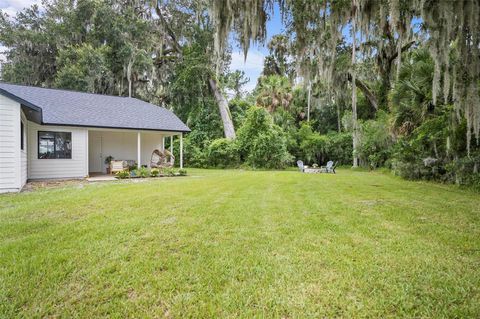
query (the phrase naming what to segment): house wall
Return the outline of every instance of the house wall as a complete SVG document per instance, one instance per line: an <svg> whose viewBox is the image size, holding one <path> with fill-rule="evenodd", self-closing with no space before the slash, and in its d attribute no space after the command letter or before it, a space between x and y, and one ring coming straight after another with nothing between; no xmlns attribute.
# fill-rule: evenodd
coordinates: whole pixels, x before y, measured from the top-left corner
<svg viewBox="0 0 480 319"><path fill-rule="evenodd" d="M21 183L22 187L26 184L28 175L28 122L25 115L23 111L21 111L21 121L24 125L24 148L20 150L20 169ZM20 127L19 130L20 132Z"/></svg>
<svg viewBox="0 0 480 319"><path fill-rule="evenodd" d="M82 178L88 176L88 130L84 128L74 127L52 126L40 125L29 121L27 125L28 127L28 179L35 179L71 178ZM38 159L38 131L68 132L72 132L72 159Z"/></svg>
<svg viewBox="0 0 480 319"><path fill-rule="evenodd" d="M22 164L21 160L20 141L20 121L22 113L20 104L0 94L0 192L5 192L20 191L24 185L21 168Z"/></svg>
<svg viewBox="0 0 480 319"><path fill-rule="evenodd" d="M150 163L152 152L156 149L163 150L163 135L156 133L141 133L141 164L150 167Z"/></svg>
<svg viewBox="0 0 480 319"><path fill-rule="evenodd" d="M90 172L94 172L97 171L96 167L101 167L101 172L106 172L106 166L104 163L104 159L108 156L112 156L116 159L121 160L132 160L137 161L137 131L103 131L89 130L89 162ZM149 166L152 152L156 149L163 149L163 134L156 132L141 132L141 164Z"/></svg>

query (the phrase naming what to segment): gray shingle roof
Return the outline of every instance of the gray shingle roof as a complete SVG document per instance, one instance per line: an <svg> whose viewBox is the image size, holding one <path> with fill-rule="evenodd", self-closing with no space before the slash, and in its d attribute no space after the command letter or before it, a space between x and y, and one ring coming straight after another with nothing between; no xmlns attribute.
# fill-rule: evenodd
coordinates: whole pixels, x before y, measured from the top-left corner
<svg viewBox="0 0 480 319"><path fill-rule="evenodd" d="M186 132L191 131L174 113L164 108L133 98L103 95L64 90L42 88L29 86L0 83L0 93L16 100L27 107L41 109L42 117L42 124L81 126L151 130Z"/></svg>

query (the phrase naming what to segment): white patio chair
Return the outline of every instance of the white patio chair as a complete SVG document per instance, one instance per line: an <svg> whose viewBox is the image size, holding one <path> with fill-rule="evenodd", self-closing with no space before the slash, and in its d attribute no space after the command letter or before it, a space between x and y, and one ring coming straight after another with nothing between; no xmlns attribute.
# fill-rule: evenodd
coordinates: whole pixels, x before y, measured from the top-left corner
<svg viewBox="0 0 480 319"><path fill-rule="evenodd" d="M297 161L297 165L300 171L303 172L305 171L305 167L304 166L303 161L299 160Z"/></svg>
<svg viewBox="0 0 480 319"><path fill-rule="evenodd" d="M332 173L336 174L335 169L336 166L333 161L328 161L326 166L322 166L321 169L323 171L327 173Z"/></svg>

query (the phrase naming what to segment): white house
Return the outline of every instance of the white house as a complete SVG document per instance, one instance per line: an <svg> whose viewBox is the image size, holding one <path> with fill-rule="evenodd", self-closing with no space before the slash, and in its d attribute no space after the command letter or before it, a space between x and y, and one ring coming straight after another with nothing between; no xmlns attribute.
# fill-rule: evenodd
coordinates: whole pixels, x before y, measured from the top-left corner
<svg viewBox="0 0 480 319"><path fill-rule="evenodd" d="M64 90L42 88L4 83L0 83L0 193L20 191L28 179L83 178L95 173L105 172L106 168L104 161L106 157L112 156L116 159L136 161L138 165L149 165L152 151L156 149L164 150L165 137L180 136L180 166L183 167L182 152L182 134L191 131L177 116L167 109L133 98L94 94Z"/></svg>

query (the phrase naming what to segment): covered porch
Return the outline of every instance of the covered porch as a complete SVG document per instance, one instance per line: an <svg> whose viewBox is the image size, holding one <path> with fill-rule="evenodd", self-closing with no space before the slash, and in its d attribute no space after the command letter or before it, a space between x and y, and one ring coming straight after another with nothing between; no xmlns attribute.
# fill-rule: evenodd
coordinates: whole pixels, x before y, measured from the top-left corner
<svg viewBox="0 0 480 319"><path fill-rule="evenodd" d="M142 166L150 167L150 163L152 152L156 149L163 151L166 145L170 145L169 150L173 153L173 142L176 137L180 140L179 158L175 158L175 166L183 167L183 132L126 130L116 129L106 129L97 128L88 130L88 141L87 145L88 151L88 176L97 176L107 174L107 165L104 160L111 155L116 160L123 160L135 162L138 168Z"/></svg>

